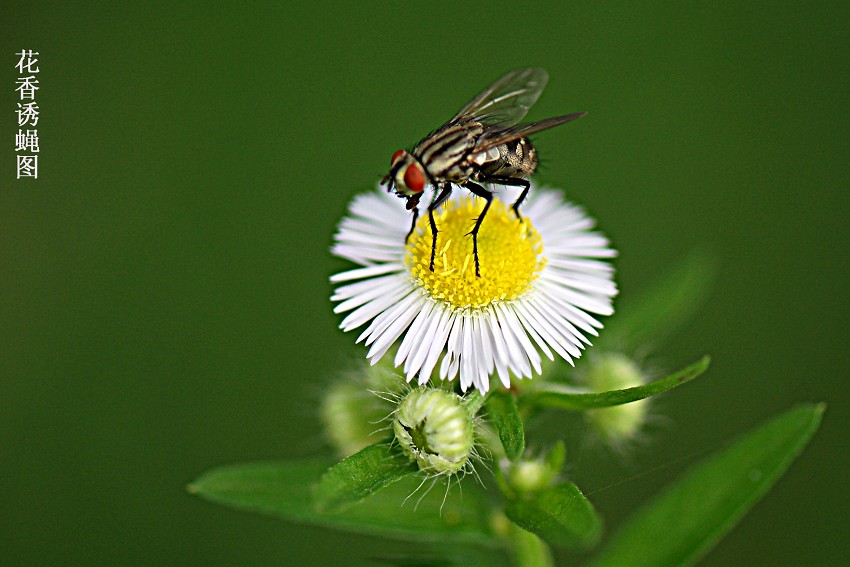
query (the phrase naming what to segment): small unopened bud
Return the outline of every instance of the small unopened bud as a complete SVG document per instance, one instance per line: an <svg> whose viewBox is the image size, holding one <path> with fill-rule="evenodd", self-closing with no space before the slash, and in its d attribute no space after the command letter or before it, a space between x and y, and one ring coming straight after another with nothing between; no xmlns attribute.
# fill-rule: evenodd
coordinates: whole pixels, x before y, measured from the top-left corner
<svg viewBox="0 0 850 567"><path fill-rule="evenodd" d="M621 405L586 411L586 418L603 440L615 447L632 440L639 434L647 415L649 401L645 399ZM638 365L627 356L617 353L604 353L591 361L584 375L584 383L592 392L602 392L639 386L645 383L646 379Z"/></svg>
<svg viewBox="0 0 850 567"><path fill-rule="evenodd" d="M329 386L322 399L320 411L326 434L340 457L346 457L378 441L387 437L388 423L383 421L389 416L393 409L391 398L398 397L398 391L404 384L404 380L378 365L351 372Z"/></svg>
<svg viewBox="0 0 850 567"><path fill-rule="evenodd" d="M400 402L395 414L394 427L395 435L404 453L426 473L437 475L448 475L458 472L466 465L473 450L474 434L473 420L462 399L456 394L443 390L431 388L421 388L412 391Z"/></svg>
<svg viewBox="0 0 850 567"><path fill-rule="evenodd" d="M565 448L563 442L559 442L548 454L534 458L523 458L510 464L507 469L506 478L511 489L520 494L526 494L533 493L548 487L553 483L561 472L565 458Z"/></svg>

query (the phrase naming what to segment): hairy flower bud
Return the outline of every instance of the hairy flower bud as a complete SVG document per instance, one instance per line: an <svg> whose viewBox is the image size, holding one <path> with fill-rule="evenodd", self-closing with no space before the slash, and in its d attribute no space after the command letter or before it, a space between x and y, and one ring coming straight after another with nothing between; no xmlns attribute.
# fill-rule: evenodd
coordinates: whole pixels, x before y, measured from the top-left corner
<svg viewBox="0 0 850 567"><path fill-rule="evenodd" d="M472 417L459 396L444 390L429 388L421 388L412 391L401 401L395 413L394 427L395 435L404 453L426 473L437 475L448 475L458 472L466 465L473 450L474 426Z"/></svg>
<svg viewBox="0 0 850 567"><path fill-rule="evenodd" d="M645 421L649 401L645 399L625 404L606 408L590 410L585 413L587 420L606 443L616 446L630 441L638 435ZM619 353L606 353L596 357L589 365L583 377L586 386L595 393L622 389L643 385L646 380L640 368L631 358Z"/></svg>
<svg viewBox="0 0 850 567"><path fill-rule="evenodd" d="M320 409L320 415L325 427L326 434L339 456L346 457L386 437L386 423L381 424L393 410L391 398L400 397L398 393L404 382L400 377L380 365L373 367L367 367L348 374L329 386L322 399Z"/></svg>

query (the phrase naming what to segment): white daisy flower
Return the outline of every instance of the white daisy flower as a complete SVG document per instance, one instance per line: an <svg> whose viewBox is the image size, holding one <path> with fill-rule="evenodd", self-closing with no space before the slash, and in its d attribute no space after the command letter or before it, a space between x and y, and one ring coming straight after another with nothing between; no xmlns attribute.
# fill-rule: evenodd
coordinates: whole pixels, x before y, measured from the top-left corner
<svg viewBox="0 0 850 567"><path fill-rule="evenodd" d="M380 189L355 197L335 236L332 253L362 266L333 276L335 313L348 313L340 326L345 332L367 325L356 341L369 345L368 357L373 365L401 338L393 363L402 366L408 382L418 375L419 384L427 384L436 368L441 379L452 380L459 374L462 391L473 386L486 393L494 371L507 389L511 375L521 378L541 373L541 352L554 361L554 353L572 364L602 325L591 314L610 315L617 290L611 265L601 260L617 255L603 235L593 230L594 221L578 206L565 202L556 190L533 187L519 221L509 205L495 197L478 234L480 277L475 274L472 239L468 234L485 202L458 189L434 214L439 233L433 273L429 268L432 236L425 207L407 244L404 239L411 225L404 201Z"/></svg>

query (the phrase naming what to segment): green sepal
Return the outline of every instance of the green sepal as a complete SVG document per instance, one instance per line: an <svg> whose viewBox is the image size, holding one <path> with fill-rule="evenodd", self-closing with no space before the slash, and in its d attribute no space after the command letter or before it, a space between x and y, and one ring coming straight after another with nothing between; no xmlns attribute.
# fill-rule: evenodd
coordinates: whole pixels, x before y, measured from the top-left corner
<svg viewBox="0 0 850 567"><path fill-rule="evenodd" d="M462 396L462 403L471 416L475 416L485 402L486 396L476 389L475 389Z"/></svg>
<svg viewBox="0 0 850 567"><path fill-rule="evenodd" d="M364 498L418 470L415 465L395 447L380 443L365 448L339 462L325 472L315 489L315 499L318 510L331 512Z"/></svg>
<svg viewBox="0 0 850 567"><path fill-rule="evenodd" d="M518 411L515 397L510 391L493 391L487 398L486 405L488 418L495 427L498 433L503 448L508 459L514 461L522 456L525 446L525 440L523 423Z"/></svg>
<svg viewBox="0 0 850 567"><path fill-rule="evenodd" d="M700 375L708 368L710 361L710 356L705 356L697 362L677 372L660 379L635 387L598 393L579 392L574 388L555 383L544 383L534 390L529 392L524 401L529 404L577 411L614 406L632 402L653 396L669 390L688 382Z"/></svg>
<svg viewBox="0 0 850 567"><path fill-rule="evenodd" d="M573 483L563 482L534 493L507 501L505 511L506 515L520 527L535 534L554 546L578 549L587 549L597 544L602 532L602 521L593 506Z"/></svg>
<svg viewBox="0 0 850 567"><path fill-rule="evenodd" d="M732 445L698 464L635 514L610 540L607 545L591 564L595 567L610 567L628 565L632 567L651 566L655 567L692 565L714 547L768 491L800 454L818 428L825 408L823 404L807 404L795 408L767 422L744 436Z"/></svg>

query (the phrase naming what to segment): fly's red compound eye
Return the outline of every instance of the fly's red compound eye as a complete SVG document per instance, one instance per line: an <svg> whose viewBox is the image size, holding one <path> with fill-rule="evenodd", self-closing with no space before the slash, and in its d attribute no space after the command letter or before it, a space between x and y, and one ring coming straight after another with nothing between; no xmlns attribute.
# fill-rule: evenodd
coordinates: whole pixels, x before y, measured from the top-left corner
<svg viewBox="0 0 850 567"><path fill-rule="evenodd" d="M392 155L391 162L391 166L400 158L403 153L404 155L404 150L398 150Z"/></svg>
<svg viewBox="0 0 850 567"><path fill-rule="evenodd" d="M424 190L425 180L424 172L418 164L412 163L407 169L404 175L404 182L407 188L416 193L422 192Z"/></svg>

